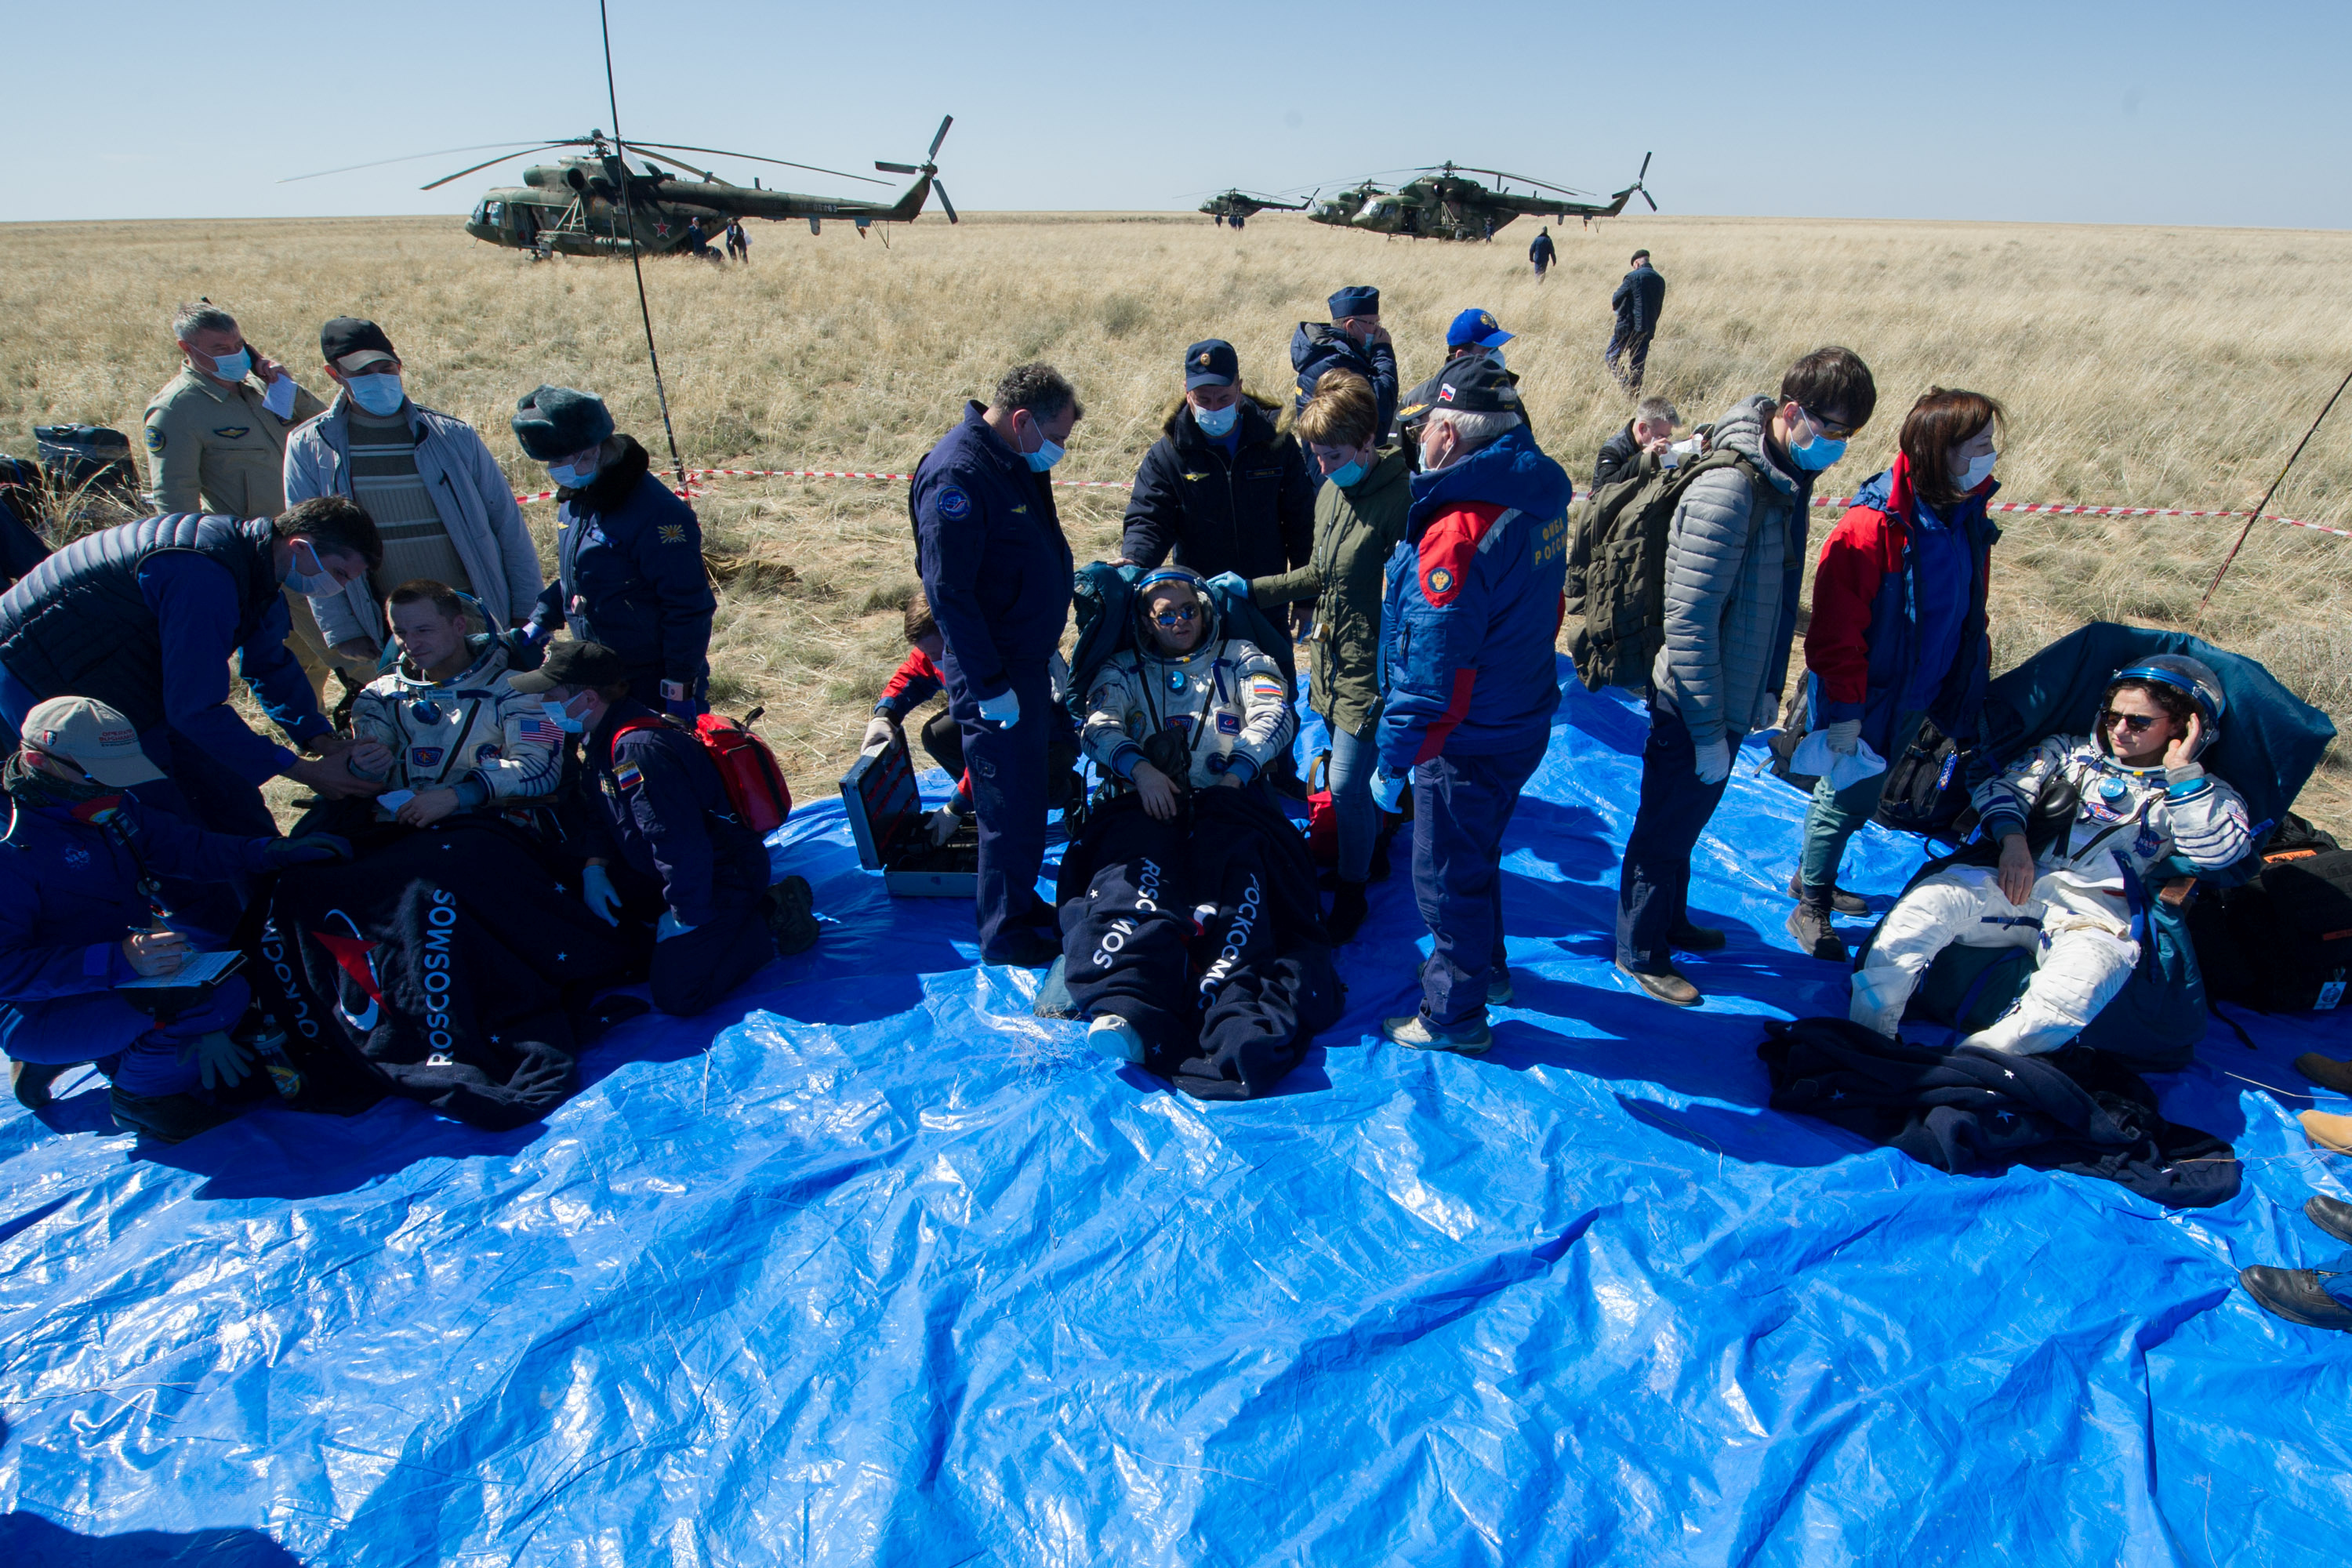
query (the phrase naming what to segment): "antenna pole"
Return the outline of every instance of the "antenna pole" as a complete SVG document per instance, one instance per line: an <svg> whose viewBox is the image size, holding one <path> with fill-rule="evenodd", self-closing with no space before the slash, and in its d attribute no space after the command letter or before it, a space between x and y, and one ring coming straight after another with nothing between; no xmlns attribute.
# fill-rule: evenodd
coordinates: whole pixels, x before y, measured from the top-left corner
<svg viewBox="0 0 2352 1568"><path fill-rule="evenodd" d="M2197 633L2212 595L2249 535L2321 423L2352 382L2352 371L2327 401L2255 508L2205 592L2192 624L2192 635Z"/></svg>
<svg viewBox="0 0 2352 1568"><path fill-rule="evenodd" d="M622 169L621 188L625 226L628 231L631 258L650 363L667 443L680 491L688 489L686 472L677 443L651 322L630 194L631 181L625 160L626 146L619 121L610 46L606 0L598 0L609 106L614 126L614 139Z"/></svg>

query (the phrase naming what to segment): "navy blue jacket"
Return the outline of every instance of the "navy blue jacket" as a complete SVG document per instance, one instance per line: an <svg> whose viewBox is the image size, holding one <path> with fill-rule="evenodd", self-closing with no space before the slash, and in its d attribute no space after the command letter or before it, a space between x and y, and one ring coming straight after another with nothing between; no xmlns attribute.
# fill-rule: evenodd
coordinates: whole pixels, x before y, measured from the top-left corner
<svg viewBox="0 0 2352 1568"><path fill-rule="evenodd" d="M213 882L263 870L267 840L205 833L166 811L146 809L130 796L119 797L119 816L105 825L84 821L63 807L29 807L0 795L0 1003L30 1004L108 990L133 974L119 946L125 936L152 923L143 878L168 877Z"/></svg>
<svg viewBox="0 0 2352 1568"><path fill-rule="evenodd" d="M1612 304L1615 311L1618 330L1635 333L1654 331L1657 326L1665 290L1665 281L1654 267L1643 264L1628 271L1612 295Z"/></svg>
<svg viewBox="0 0 2352 1568"><path fill-rule="evenodd" d="M531 622L546 629L569 626L576 638L610 647L632 670L658 672L658 679L693 687L704 672L716 600L702 560L700 531L695 511L651 473L648 456L633 438L624 437L625 449L583 489L560 492L557 580L543 590ZM657 700L657 690L635 693Z"/></svg>
<svg viewBox="0 0 2352 1568"><path fill-rule="evenodd" d="M1521 426L1444 469L1412 475L1405 536L1388 563L1381 627L1381 679L1384 700L1377 742L1381 765L1392 776L1442 753L1478 755L1511 751L1544 739L1559 700L1554 649L1563 614L1570 479Z"/></svg>
<svg viewBox="0 0 2352 1568"><path fill-rule="evenodd" d="M1393 346L1385 342L1373 343L1368 351L1333 323L1299 322L1289 348L1298 390L1294 408L1303 410L1321 375L1332 370L1346 370L1365 377L1373 389L1378 407L1380 437L1386 440L1398 405L1400 378Z"/></svg>
<svg viewBox="0 0 2352 1568"><path fill-rule="evenodd" d="M1299 444L1280 435L1266 409L1244 397L1232 447L1202 433L1188 402L1178 405L1139 466L1125 516L1120 553L1143 567L1158 566L1173 551L1176 563L1208 577L1233 571L1246 578L1276 575L1306 563L1312 551L1316 495Z"/></svg>
<svg viewBox="0 0 2352 1568"><path fill-rule="evenodd" d="M1062 530L1050 483L984 423L982 405L968 403L963 419L919 464L908 494L920 580L946 646L942 665L952 710L960 721L975 716L978 701L1003 694L1017 678L1044 677L1049 658L1058 650L1072 600L1074 561Z"/></svg>
<svg viewBox="0 0 2352 1568"><path fill-rule="evenodd" d="M1547 267L1557 258L1556 247L1548 233L1539 233L1535 240L1531 242L1528 254L1531 261Z"/></svg>
<svg viewBox="0 0 2352 1568"><path fill-rule="evenodd" d="M720 776L698 741L632 698L614 703L583 747L581 786L588 800L587 856L619 861L641 877L659 882L667 907L687 926L700 926L722 915L739 918L767 884L768 860L760 837L735 818Z"/></svg>

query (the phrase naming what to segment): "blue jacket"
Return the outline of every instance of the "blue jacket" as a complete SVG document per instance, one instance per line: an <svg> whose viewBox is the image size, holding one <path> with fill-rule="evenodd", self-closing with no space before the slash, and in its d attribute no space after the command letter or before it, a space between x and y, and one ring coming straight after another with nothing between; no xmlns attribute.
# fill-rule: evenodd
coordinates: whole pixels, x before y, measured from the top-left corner
<svg viewBox="0 0 2352 1568"><path fill-rule="evenodd" d="M1378 407L1378 430L1382 440L1387 437L1398 405L1400 377L1393 346L1381 342L1365 348L1332 323L1300 322L1296 329L1289 351L1298 389L1294 409L1303 410L1321 375L1332 370L1347 370L1364 377L1372 386Z"/></svg>
<svg viewBox="0 0 2352 1568"><path fill-rule="evenodd" d="M1612 294L1611 304L1615 312L1617 331L1622 334L1655 331L1665 291L1665 281L1654 267L1644 264L1629 270Z"/></svg>
<svg viewBox="0 0 2352 1568"><path fill-rule="evenodd" d="M716 600L702 560L700 530L695 511L651 473L648 457L633 438L624 437L625 450L582 489L563 491L559 504L558 578L541 594L531 623L545 629L569 626L576 638L608 646L634 670L657 672L658 679L693 688L704 672ZM639 691L637 697L657 701L658 691Z"/></svg>
<svg viewBox="0 0 2352 1568"><path fill-rule="evenodd" d="M1511 751L1544 739L1559 700L1554 649L1563 614L1570 479L1520 427L1444 469L1412 476L1405 538L1388 562L1381 627L1382 710L1377 736L1381 764L1391 776L1442 753L1485 754Z"/></svg>
<svg viewBox="0 0 2352 1568"><path fill-rule="evenodd" d="M1001 695L1018 679L1045 677L1049 658L1058 649L1071 605L1074 565L1049 482L984 423L982 405L968 403L964 417L919 464L908 496L922 586L947 647L941 663L952 710L960 720L974 717L978 701Z"/></svg>
<svg viewBox="0 0 2352 1568"><path fill-rule="evenodd" d="M205 833L167 812L143 808L134 797L120 796L119 816L104 826L82 820L63 807L28 807L0 795L0 1003L30 1004L104 991L133 975L119 944L129 932L151 925L151 909L142 879L158 876L214 882L264 870L263 852L269 840Z"/></svg>
<svg viewBox="0 0 2352 1568"><path fill-rule="evenodd" d="M660 885L667 907L687 926L698 927L719 916L739 917L767 886L768 860L761 840L736 819L718 771L697 740L632 698L614 704L583 747L581 780L591 826L586 856L614 860Z"/></svg>
<svg viewBox="0 0 2352 1568"><path fill-rule="evenodd" d="M1816 568L1805 647L1810 727L1860 719L1864 739L1884 757L1892 750L1894 727L1919 675L1921 605L1927 591L1919 579L1919 555L1912 524L1917 500L1910 486L1907 460L1898 455L1894 466L1867 480L1825 542ZM1973 571L1955 657L1927 709L1930 719L1946 735L1974 737L1990 676L1987 599L1991 548L2000 534L1986 508L1998 485L1988 479L1948 521L1965 540Z"/></svg>

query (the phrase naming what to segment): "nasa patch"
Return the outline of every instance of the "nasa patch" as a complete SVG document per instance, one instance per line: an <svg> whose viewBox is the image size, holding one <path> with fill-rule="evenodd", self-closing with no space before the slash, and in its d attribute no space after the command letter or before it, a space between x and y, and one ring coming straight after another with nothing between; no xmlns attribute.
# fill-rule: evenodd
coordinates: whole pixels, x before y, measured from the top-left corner
<svg viewBox="0 0 2352 1568"><path fill-rule="evenodd" d="M2154 858L2162 848L2162 837L2152 824L2143 824L2133 846L2136 855L2144 858Z"/></svg>
<svg viewBox="0 0 2352 1568"><path fill-rule="evenodd" d="M502 748L497 744L479 746L476 752L476 760L478 763L499 761L502 753Z"/></svg>
<svg viewBox="0 0 2352 1568"><path fill-rule="evenodd" d="M948 485L940 491L935 505L937 512L942 519L951 521L961 521L971 514L972 506L971 499L965 491L954 485Z"/></svg>
<svg viewBox="0 0 2352 1568"><path fill-rule="evenodd" d="M146 447L152 452L163 452L166 444L166 436L159 425L150 424L145 430L144 436Z"/></svg>

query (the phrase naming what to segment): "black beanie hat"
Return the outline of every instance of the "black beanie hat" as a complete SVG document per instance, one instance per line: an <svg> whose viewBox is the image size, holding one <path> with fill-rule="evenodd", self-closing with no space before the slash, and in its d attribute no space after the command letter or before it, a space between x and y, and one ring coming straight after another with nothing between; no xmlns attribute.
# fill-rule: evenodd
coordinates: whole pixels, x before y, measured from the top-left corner
<svg viewBox="0 0 2352 1568"><path fill-rule="evenodd" d="M565 387L542 385L520 400L510 425L525 453L537 461L551 461L598 445L614 434L614 424L604 402L594 395Z"/></svg>

